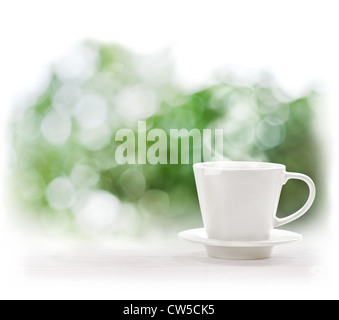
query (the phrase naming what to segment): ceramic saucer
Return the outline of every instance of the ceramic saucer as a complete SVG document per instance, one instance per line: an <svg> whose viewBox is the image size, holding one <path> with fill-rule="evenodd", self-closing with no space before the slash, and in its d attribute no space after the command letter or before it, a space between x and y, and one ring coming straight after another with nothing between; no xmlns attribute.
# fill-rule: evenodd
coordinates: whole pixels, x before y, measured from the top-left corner
<svg viewBox="0 0 339 320"><path fill-rule="evenodd" d="M262 241L227 241L207 238L208 236L204 228L198 228L184 231L178 234L179 239L195 243L204 245L209 256L214 258L234 260L247 260L266 259L271 257L275 246L295 242L302 240L302 235L292 232L283 230L273 229L271 233L270 239Z"/></svg>

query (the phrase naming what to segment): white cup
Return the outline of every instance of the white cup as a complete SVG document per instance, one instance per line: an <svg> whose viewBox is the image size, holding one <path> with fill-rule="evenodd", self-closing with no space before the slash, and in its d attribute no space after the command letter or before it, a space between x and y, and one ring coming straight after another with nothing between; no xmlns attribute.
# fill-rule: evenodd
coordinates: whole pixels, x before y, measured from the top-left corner
<svg viewBox="0 0 339 320"><path fill-rule="evenodd" d="M314 201L316 190L313 181L307 176L303 174L286 172L286 166L279 164L260 162L242 162L223 161L219 162L211 162L194 164L194 170L203 222L208 236L212 239L231 241L254 241L269 240L272 229L289 223L300 217L308 211ZM306 182L310 191L308 200L300 210L282 220L276 217L277 210L282 187L289 179L298 179Z"/></svg>

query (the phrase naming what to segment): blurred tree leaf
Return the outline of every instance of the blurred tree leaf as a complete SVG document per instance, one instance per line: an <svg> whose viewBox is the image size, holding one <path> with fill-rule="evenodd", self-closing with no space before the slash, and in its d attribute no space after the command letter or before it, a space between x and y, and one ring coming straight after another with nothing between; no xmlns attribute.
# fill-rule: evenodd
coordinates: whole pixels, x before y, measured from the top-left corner
<svg viewBox="0 0 339 320"><path fill-rule="evenodd" d="M92 50L88 62L79 73L87 76L73 77L74 72L59 74L57 66L45 91L27 108L18 110L12 125L12 143L18 160L12 176L16 190L27 190L32 192L17 192L18 199L27 207L32 207L38 216L56 213L46 198L47 187L56 179L62 177L72 180L75 168L90 168L90 170L77 171L77 174L98 174L99 180L89 189L106 191L120 199L124 203L132 203L142 218L150 200L157 204L150 212L151 217L162 202L168 209L162 217L164 221L170 217L198 215L198 203L192 167L193 150L190 146L191 165L117 165L113 156L118 144L113 137L119 129L128 127L136 132L137 128L134 111L150 113L146 103L157 103L157 109L147 116L147 131L157 128L165 130L168 135L171 129L225 129L225 144L224 157L233 160L253 160L268 161L286 164L288 171L302 172L311 176L316 183L320 195L319 204L324 194L324 184L320 177L321 160L317 143L313 131L314 112L309 103L309 98L317 93L312 92L295 100L281 101L277 92L283 92L273 84L264 86L258 83L248 87L222 82L188 95L172 81L173 67L166 54L161 54L150 64L147 57L134 54L116 45L105 45L92 42L83 45L84 57ZM307 187L292 183L284 188L280 204L281 215L288 215L304 202L307 195ZM83 121L97 117L97 110L82 100L87 96L100 102L104 117L100 126L92 128ZM78 228L74 209L80 196L87 190L87 186L75 186L74 191L74 201L67 210L72 230ZM41 129L45 119L51 113L60 119L60 126L52 122L57 127ZM136 104L134 109L124 109L126 97ZM34 173L35 179L21 179L26 173ZM62 120L71 127L70 132L64 130ZM166 144L170 152L170 137ZM95 71L88 76L90 68ZM150 77L148 70L155 75ZM85 181L90 178L79 177ZM93 61L93 53L97 54Z"/></svg>

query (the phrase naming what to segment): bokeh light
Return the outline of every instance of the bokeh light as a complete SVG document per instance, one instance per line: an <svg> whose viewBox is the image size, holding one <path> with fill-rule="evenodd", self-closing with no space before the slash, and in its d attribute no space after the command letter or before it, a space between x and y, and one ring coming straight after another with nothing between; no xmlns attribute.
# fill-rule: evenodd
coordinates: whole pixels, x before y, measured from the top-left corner
<svg viewBox="0 0 339 320"><path fill-rule="evenodd" d="M97 235L110 228L121 213L120 208L120 201L116 197L111 194L107 192L99 191L85 191L78 197L78 201L74 209L74 213L78 224L81 229L85 234L92 235Z"/></svg>
<svg viewBox="0 0 339 320"><path fill-rule="evenodd" d="M41 132L46 140L52 145L61 145L65 144L69 137L71 133L72 123L69 117L61 114L55 111L52 111L46 115L43 120L41 126Z"/></svg>
<svg viewBox="0 0 339 320"><path fill-rule="evenodd" d="M201 221L192 167L193 160L203 157L202 149L192 147L192 136L188 152L179 147L186 142L184 137L168 138L166 147L179 164L129 164L119 165L122 159L115 159L115 153L121 142L115 140L116 133L121 129L128 129L131 135L137 137L138 120L146 120L145 136L153 129L162 129L168 136L172 130L194 129L202 133L204 129L223 129L224 150L221 157L228 160L270 161L286 164L289 171L302 172L311 176L317 185L318 197L312 211L316 211L317 205L324 199L325 190L321 172L321 155L319 151L318 140L313 131L314 115L320 111L316 92L310 91L302 96L291 96L285 93L267 73L258 74L255 81L248 81L243 73L240 79L235 72L219 70L214 82L193 92L175 83L174 68L169 50L150 55L139 55L119 46L88 42L75 48L54 64L52 73L42 92L17 107L11 126L13 155L12 168L13 193L22 208L31 208L32 218L50 230L79 232L88 236L96 236L104 233L139 235L156 224L168 229L171 224L179 224L194 218L197 224ZM281 217L288 214L304 203L307 190L303 186L291 185L284 189L279 207ZM129 142L138 155L145 151L134 141ZM180 161L185 155L189 163L184 165ZM147 149L155 142L146 142Z"/></svg>
<svg viewBox="0 0 339 320"><path fill-rule="evenodd" d="M73 184L76 188L87 188L96 187L97 184L99 180L99 176L95 171L94 169L88 166L84 165L76 165L73 169L71 173L71 180Z"/></svg>
<svg viewBox="0 0 339 320"><path fill-rule="evenodd" d="M268 149L273 148L280 144L281 141L282 143L282 127L278 125L274 125L268 122L267 121L265 117L264 119L259 122L256 129L256 135L258 143L259 148Z"/></svg>
<svg viewBox="0 0 339 320"><path fill-rule="evenodd" d="M75 118L80 126L84 129L92 129L97 128L105 123L107 116L108 112L108 108L106 103L104 99L97 95L86 95L77 102L74 112Z"/></svg>
<svg viewBox="0 0 339 320"><path fill-rule="evenodd" d="M74 201L75 192L74 187L70 180L67 178L59 177L52 181L48 186L46 192L46 197L49 204L51 208L58 211L62 211L70 208Z"/></svg>
<svg viewBox="0 0 339 320"><path fill-rule="evenodd" d="M110 144L111 140L112 133L110 128L107 124L103 124L103 125L90 129L79 129L77 136L79 143L85 147L87 149L93 151L97 151L102 149L106 147Z"/></svg>
<svg viewBox="0 0 339 320"><path fill-rule="evenodd" d="M137 121L146 119L155 114L159 106L158 98L155 93L151 90L147 88L140 86L135 86L133 87L125 88L117 95L115 103L116 107L116 111L119 116L123 119L125 123L130 124Z"/></svg>

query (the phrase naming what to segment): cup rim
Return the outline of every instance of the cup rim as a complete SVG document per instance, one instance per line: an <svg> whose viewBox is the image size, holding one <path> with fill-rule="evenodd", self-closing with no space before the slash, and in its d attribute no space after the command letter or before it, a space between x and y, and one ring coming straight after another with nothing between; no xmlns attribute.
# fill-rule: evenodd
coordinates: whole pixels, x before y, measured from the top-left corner
<svg viewBox="0 0 339 320"><path fill-rule="evenodd" d="M212 161L210 162L205 162L197 163L193 165L194 169L199 169L197 168L203 169L229 171L257 171L278 170L276 169L282 170L286 170L286 166L282 164L276 163L267 162L253 161Z"/></svg>

